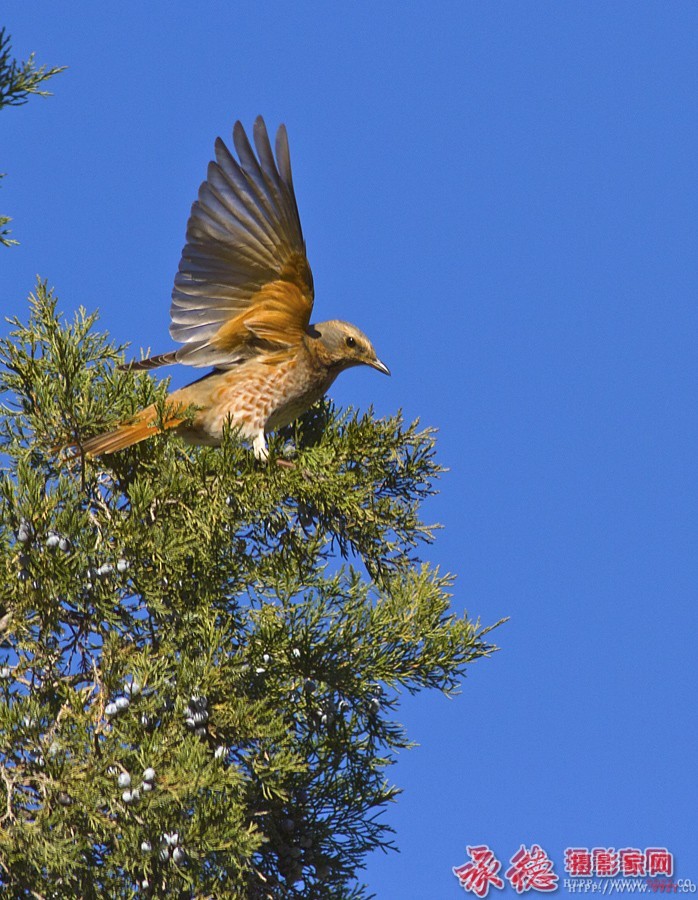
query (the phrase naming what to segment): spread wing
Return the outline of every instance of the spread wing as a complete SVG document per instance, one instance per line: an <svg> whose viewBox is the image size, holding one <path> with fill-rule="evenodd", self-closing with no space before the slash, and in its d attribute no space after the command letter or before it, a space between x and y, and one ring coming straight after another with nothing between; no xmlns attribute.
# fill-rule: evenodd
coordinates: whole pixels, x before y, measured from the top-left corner
<svg viewBox="0 0 698 900"><path fill-rule="evenodd" d="M287 134L283 124L278 129L274 156L263 118L256 118L253 133L256 155L240 122L235 123L233 137L237 160L219 137L215 146L216 160L209 164L206 181L201 185L197 201L193 204L186 232L186 241L172 295L170 335L183 345L174 355L177 361L196 366L228 366L262 352L284 350L299 342L309 323L313 302L313 278L307 259L292 180Z"/></svg>

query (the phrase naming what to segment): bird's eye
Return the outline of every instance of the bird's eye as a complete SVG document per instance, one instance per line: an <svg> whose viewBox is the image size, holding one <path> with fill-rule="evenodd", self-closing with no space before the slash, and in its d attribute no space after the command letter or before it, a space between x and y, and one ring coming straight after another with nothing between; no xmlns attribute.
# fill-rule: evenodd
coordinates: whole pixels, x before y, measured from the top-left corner
<svg viewBox="0 0 698 900"><path fill-rule="evenodd" d="M348 336L345 340L347 347L354 348L356 345L356 341L354 337Z"/></svg>

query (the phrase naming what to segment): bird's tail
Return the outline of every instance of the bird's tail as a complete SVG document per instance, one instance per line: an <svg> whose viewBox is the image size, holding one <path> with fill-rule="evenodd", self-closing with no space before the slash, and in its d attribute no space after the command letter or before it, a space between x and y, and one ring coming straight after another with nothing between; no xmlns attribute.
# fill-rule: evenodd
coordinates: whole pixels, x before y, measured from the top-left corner
<svg viewBox="0 0 698 900"><path fill-rule="evenodd" d="M157 433L157 414L154 404L142 411L134 421L120 425L112 431L94 436L82 443L82 451L86 456L95 457L105 454L110 454L127 448L147 439ZM163 423L163 428L168 430L176 427L184 420L177 416L166 419Z"/></svg>
<svg viewBox="0 0 698 900"><path fill-rule="evenodd" d="M153 356L144 360L127 362L119 365L118 368L125 371L148 371L158 367L172 364L176 362L177 351L170 351L170 352Z"/></svg>

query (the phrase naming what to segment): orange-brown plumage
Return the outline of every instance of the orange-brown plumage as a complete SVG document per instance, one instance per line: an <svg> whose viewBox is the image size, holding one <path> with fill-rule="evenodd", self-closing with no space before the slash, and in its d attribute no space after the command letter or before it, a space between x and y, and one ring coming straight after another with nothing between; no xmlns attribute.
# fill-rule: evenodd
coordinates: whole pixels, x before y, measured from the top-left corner
<svg viewBox="0 0 698 900"><path fill-rule="evenodd" d="M335 320L310 326L314 295L312 274L307 258L293 187L285 126L278 128L274 155L262 117L254 124L255 153L239 121L233 131L237 160L219 138L216 143L216 161L209 164L208 175L193 206L172 297L170 334L184 346L174 351L132 364L128 368L145 370L176 362L197 366L213 366L211 373L168 396L168 411L162 425L192 443L219 444L227 420L252 442L256 456L266 458L265 434L291 422L323 395L340 372L351 366L366 364L388 374L367 337L352 324ZM108 433L92 437L82 444L84 452L91 456L115 452L148 438L157 431L157 415L153 405ZM192 421L183 419L182 409L197 407Z"/></svg>
<svg viewBox="0 0 698 900"><path fill-rule="evenodd" d="M113 431L95 436L84 442L82 446L83 451L89 456L95 456L117 452L140 442L152 436L158 430L154 427L156 420L154 407L150 406L142 411L133 422L120 425ZM168 428L174 428L182 421L173 417L164 427Z"/></svg>

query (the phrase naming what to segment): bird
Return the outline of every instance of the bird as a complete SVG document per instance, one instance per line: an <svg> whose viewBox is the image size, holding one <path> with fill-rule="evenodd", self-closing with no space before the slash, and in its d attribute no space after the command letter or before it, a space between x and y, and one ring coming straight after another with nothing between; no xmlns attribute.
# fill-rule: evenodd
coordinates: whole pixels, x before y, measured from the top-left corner
<svg viewBox="0 0 698 900"><path fill-rule="evenodd" d="M160 422L154 403L109 431L82 441L81 452L89 457L114 453L145 440L162 429L175 432L190 444L219 446L227 423L248 443L259 460L268 460L267 435L297 419L324 395L339 374L350 367L364 365L390 376L367 336L352 323L335 319L310 325L314 299L313 277L307 257L292 177L287 131L283 124L277 129L274 152L263 117L257 117L252 130L254 149L240 120L233 127L234 155L219 136L215 143L215 159L210 162L188 220L185 242L172 293L169 332L180 348L121 366L132 371L146 371L174 363L211 370L185 387L168 393L165 417ZM184 411L194 407L193 416Z"/></svg>

